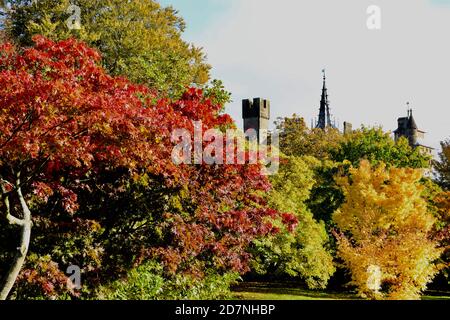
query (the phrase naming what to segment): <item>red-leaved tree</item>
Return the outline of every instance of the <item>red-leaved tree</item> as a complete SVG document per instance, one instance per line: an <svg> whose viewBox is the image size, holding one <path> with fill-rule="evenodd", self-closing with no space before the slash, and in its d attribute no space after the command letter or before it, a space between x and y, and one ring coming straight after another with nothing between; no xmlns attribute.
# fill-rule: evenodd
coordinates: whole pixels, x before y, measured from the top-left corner
<svg viewBox="0 0 450 320"><path fill-rule="evenodd" d="M42 37L36 37L34 47L19 50L9 43L0 46L0 174L4 212L9 223L20 230L20 243L9 270L4 277L0 297L6 299L20 273L30 247L32 222L38 225L40 236L35 245L37 254L48 254L47 248L59 232L64 235L77 232L89 224L102 234L93 240L92 247L103 248L97 252L110 251L102 257L100 253L96 259L105 259L104 268L108 257L114 257L113 264L140 263L146 259L158 259L165 267L167 273L185 272L201 277L205 268L247 272L249 256L246 249L254 238L275 231L267 218L278 218L290 226L296 223L292 215L278 213L266 206L262 196L270 187L268 180L261 173L261 165L208 165L204 163L196 165L176 165L171 158L173 146L171 135L175 129L183 128L193 133L193 121L202 121L203 129L233 127L231 117L220 114L221 106L215 105L198 90L190 88L179 101L154 100L150 89L129 83L126 79L108 76L99 65L100 55L82 43L72 40L53 42ZM43 204L48 202L56 203L72 219L61 219L62 214ZM51 293L54 286L40 278L39 282ZM27 280L32 281L33 270L24 270ZM54 274L58 274L57 263L49 262ZM140 180L136 188L130 187Z"/></svg>
<svg viewBox="0 0 450 320"><path fill-rule="evenodd" d="M32 222L32 217L27 201L32 195L43 200L54 194L58 194L66 211L73 214L77 209L77 196L72 189L65 188L62 177L75 181L97 166L126 167L132 170L137 162L145 160L148 140L144 134L148 125L148 111L144 106L144 98L150 95L145 88L132 85L123 79L110 77L97 65L100 57L97 52L74 40L70 40L54 43L41 37L35 37L35 47L19 50L10 44L3 44L0 49L0 175L4 208L9 223L21 229L21 241L10 270L5 278L0 298L6 299L22 267L29 247Z"/></svg>

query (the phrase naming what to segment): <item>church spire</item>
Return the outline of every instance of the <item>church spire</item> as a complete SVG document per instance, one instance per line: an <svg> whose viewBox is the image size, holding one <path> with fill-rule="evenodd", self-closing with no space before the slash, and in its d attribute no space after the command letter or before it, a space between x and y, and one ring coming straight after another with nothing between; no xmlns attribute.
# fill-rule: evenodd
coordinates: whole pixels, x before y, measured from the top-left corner
<svg viewBox="0 0 450 320"><path fill-rule="evenodd" d="M334 127L332 123L331 118L329 103L327 90L326 81L326 73L325 69L322 70L323 76L323 85L321 98L319 114L318 122L317 123L316 128L324 129L328 127Z"/></svg>

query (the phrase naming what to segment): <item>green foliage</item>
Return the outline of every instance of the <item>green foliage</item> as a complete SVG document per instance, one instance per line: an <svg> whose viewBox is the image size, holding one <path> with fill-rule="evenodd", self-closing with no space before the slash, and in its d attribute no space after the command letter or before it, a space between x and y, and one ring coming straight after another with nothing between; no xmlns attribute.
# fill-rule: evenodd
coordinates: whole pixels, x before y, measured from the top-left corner
<svg viewBox="0 0 450 320"><path fill-rule="evenodd" d="M108 285L100 288L97 296L99 299L114 300L211 300L228 299L231 297L230 286L236 282L239 278L239 274L231 273L221 275L211 270L203 279L197 279L191 276L179 274L170 279L163 278L163 267L156 262L150 261L128 272L127 276L120 280L115 281Z"/></svg>
<svg viewBox="0 0 450 320"><path fill-rule="evenodd" d="M215 104L223 106L228 103L231 102L231 93L227 91L226 91L222 81L220 80L214 79L208 84L204 90L204 93L205 97L211 99L212 103Z"/></svg>
<svg viewBox="0 0 450 320"><path fill-rule="evenodd" d="M409 145L407 139L403 138L396 142L391 138L390 133L386 133L380 128L370 128L362 127L362 128L346 136L346 139L336 148L331 152L333 161L340 162L349 161L353 166L358 166L360 161L364 159L368 160L372 165L376 165L382 162L388 165L403 168L409 167L412 168L429 168L431 157L422 153L420 148L413 149Z"/></svg>
<svg viewBox="0 0 450 320"><path fill-rule="evenodd" d="M309 129L303 119L294 114L291 118L279 118L275 125L280 132L280 151L287 155L302 156L312 156L322 160L329 158L330 152L334 147L335 149L343 138L337 129L328 129L324 130L318 129Z"/></svg>
<svg viewBox="0 0 450 320"><path fill-rule="evenodd" d="M321 165L314 168L315 178L315 183L311 190L311 194L306 203L316 219L324 221L327 225L331 225L331 214L342 204L345 199L341 189L336 184L334 179L335 175L342 171L344 165L329 160L321 161Z"/></svg>
<svg viewBox="0 0 450 320"><path fill-rule="evenodd" d="M181 36L185 28L185 22L172 7L162 7L154 0L136 0L132 1L114 0L39 0L34 3L30 0L10 0L12 10L7 13L3 24L10 37L17 40L20 45L32 45L32 36L38 34L43 35L53 40L62 40L71 37L75 37L86 42L90 46L96 48L101 52L104 59L104 66L111 75L123 75L133 82L145 84L163 94L168 94L173 97L178 97L189 85L204 85L209 79L210 66L205 62L206 58L201 48L196 47L182 40ZM69 29L66 22L73 14L68 8L70 4L78 5L81 10L81 29Z"/></svg>
<svg viewBox="0 0 450 320"><path fill-rule="evenodd" d="M269 206L283 212L291 212L295 214L299 222L297 227L292 233L280 227L280 232L272 237L268 237L255 241L253 269L258 273L263 274L272 273L282 276L298 277L304 280L309 288L325 288L329 279L335 270L332 255L326 247L329 240L323 222L317 222L310 211L306 208L305 202L309 197L310 191L314 183L314 175L311 169L319 164L317 160L311 157L300 158L291 156L283 159L279 173L271 178L273 188L268 197Z"/></svg>
<svg viewBox="0 0 450 320"><path fill-rule="evenodd" d="M315 182L313 173L311 168L317 167L320 163L318 160L312 157L303 157L301 158L293 156L282 158L279 172L271 178L272 188L269 198L269 204L283 212L302 212L306 210L306 207L304 203L308 198L312 186Z"/></svg>
<svg viewBox="0 0 450 320"><path fill-rule="evenodd" d="M438 182L445 190L450 190L450 140L441 142L442 151L439 154L439 160L434 162L434 169L436 170L438 177Z"/></svg>

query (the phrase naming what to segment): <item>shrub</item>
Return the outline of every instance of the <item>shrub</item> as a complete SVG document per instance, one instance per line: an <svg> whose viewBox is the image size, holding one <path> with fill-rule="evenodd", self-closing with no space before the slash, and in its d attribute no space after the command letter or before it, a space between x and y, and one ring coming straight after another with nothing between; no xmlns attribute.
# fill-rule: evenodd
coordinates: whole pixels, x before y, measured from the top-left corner
<svg viewBox="0 0 450 320"><path fill-rule="evenodd" d="M218 299L226 299L230 298L230 286L239 279L239 275L235 273L229 273L222 275L210 270L202 280L189 275L181 274L176 275L172 278L165 278L163 272L163 267L155 261L151 261L131 270L123 279L115 281L108 285L101 288L98 293L98 298L109 300L195 300Z"/></svg>

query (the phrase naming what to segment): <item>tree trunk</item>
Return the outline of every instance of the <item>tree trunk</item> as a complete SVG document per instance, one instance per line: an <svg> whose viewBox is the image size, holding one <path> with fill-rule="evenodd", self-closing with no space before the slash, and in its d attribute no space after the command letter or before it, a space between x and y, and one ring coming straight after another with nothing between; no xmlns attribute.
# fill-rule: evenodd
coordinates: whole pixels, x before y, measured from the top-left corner
<svg viewBox="0 0 450 320"><path fill-rule="evenodd" d="M31 213L22 194L20 186L20 181L18 178L16 186L16 190L20 203L23 214L23 219L18 219L10 215L9 210L9 205L7 197L4 203L7 205L8 217L10 222L21 227L21 239L20 246L17 250L17 253L15 255L13 263L6 276L2 287L0 293L0 300L6 300L16 281L22 267L25 261L26 257L29 247L31 235Z"/></svg>

